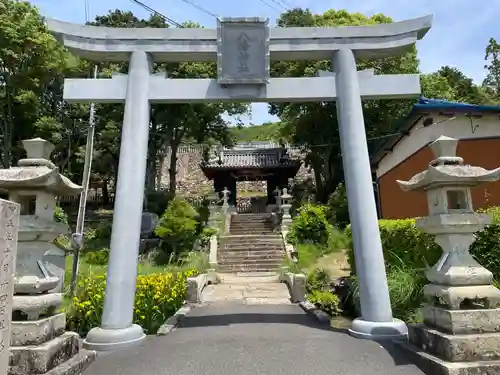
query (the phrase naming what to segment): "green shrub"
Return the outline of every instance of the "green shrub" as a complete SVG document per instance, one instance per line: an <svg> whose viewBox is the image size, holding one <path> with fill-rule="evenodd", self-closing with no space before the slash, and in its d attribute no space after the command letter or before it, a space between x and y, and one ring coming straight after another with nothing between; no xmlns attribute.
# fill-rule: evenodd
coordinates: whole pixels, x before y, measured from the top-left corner
<svg viewBox="0 0 500 375"><path fill-rule="evenodd" d="M418 269L426 268L435 264L442 254L442 250L438 245L434 243L433 236L421 232L415 225L415 219L405 219L403 220L379 220L379 225L386 268L397 267L403 266ZM495 277L500 279L500 207L492 207L482 211L492 215L492 224L476 234L476 241L471 245L470 252L475 257L478 262L493 273ZM348 260L352 271L355 272L355 266L352 245L348 255ZM350 226L344 231L348 238L352 238Z"/></svg>
<svg viewBox="0 0 500 375"><path fill-rule="evenodd" d="M209 227L204 227L199 235L200 239L201 248L204 249L209 249L210 241L211 237L217 234L218 232L219 231L215 228Z"/></svg>
<svg viewBox="0 0 500 375"><path fill-rule="evenodd" d="M415 225L415 219L406 219L404 220L379 220L379 226L386 267L388 270L392 267L397 266L404 266L417 269L423 269L435 264L439 258L442 252L441 248L433 242L433 237L420 231ZM352 245L348 255L348 259L352 272L355 273L355 265ZM348 226L345 232L349 238L352 238L351 228Z"/></svg>
<svg viewBox="0 0 500 375"><path fill-rule="evenodd" d="M326 245L328 241L330 232L330 227L325 215L324 207L311 204L306 204L297 210L297 214L293 219L287 239L291 243L295 244L302 243L310 243L322 245Z"/></svg>
<svg viewBox="0 0 500 375"><path fill-rule="evenodd" d="M496 279L500 276L500 225L496 224L492 224L480 232L476 233L476 241L471 246L470 251L473 256L480 264L493 273Z"/></svg>
<svg viewBox="0 0 500 375"><path fill-rule="evenodd" d="M331 224L338 228L343 229L349 224L350 220L348 206L346 189L343 183L340 183L337 187L334 192L330 197L327 204L326 213L327 218Z"/></svg>
<svg viewBox="0 0 500 375"><path fill-rule="evenodd" d="M476 241L471 246L470 251L479 263L494 274L495 279L500 280L500 207L492 207L480 211L490 214L492 218L492 224L476 234Z"/></svg>
<svg viewBox="0 0 500 375"><path fill-rule="evenodd" d="M331 316L337 316L341 314L340 302L339 297L335 295L328 291L314 290L307 296L308 300L312 303L318 308L325 312Z"/></svg>
<svg viewBox="0 0 500 375"><path fill-rule="evenodd" d="M158 224L154 231L156 235L162 239L164 246L165 255L170 255L169 260L178 255L192 250L195 241L197 236L198 226L198 213L191 205L184 200L175 197L170 203L163 215L162 215ZM167 259L160 260L162 263Z"/></svg>
<svg viewBox="0 0 500 375"><path fill-rule="evenodd" d="M331 276L326 270L321 268L317 268L308 274L307 279L306 288L309 293L311 293L314 291L328 291L330 286Z"/></svg>
<svg viewBox="0 0 500 375"><path fill-rule="evenodd" d="M159 273L137 277L136 292L134 308L134 323L139 324L149 334L154 334L167 318L173 315L178 308L182 305L186 297L187 287L187 278L196 275L195 270L185 272L173 273ZM103 310L106 281L105 275L96 276L93 275L80 279L74 297L66 308L67 320L67 329L78 333L84 337L89 330L100 325Z"/></svg>
<svg viewBox="0 0 500 375"><path fill-rule="evenodd" d="M109 256L109 249L105 248L100 250L95 251L91 251L84 253L84 259L87 264L92 265L96 265L103 266L108 264Z"/></svg>
<svg viewBox="0 0 500 375"><path fill-rule="evenodd" d="M210 213L209 205L210 203L209 199L204 198L201 203L196 209L198 213L199 217L199 223L201 227L203 227L207 224L209 219Z"/></svg>
<svg viewBox="0 0 500 375"><path fill-rule="evenodd" d="M58 205L55 207L54 214L54 221L66 224L68 224L68 216L66 212Z"/></svg>

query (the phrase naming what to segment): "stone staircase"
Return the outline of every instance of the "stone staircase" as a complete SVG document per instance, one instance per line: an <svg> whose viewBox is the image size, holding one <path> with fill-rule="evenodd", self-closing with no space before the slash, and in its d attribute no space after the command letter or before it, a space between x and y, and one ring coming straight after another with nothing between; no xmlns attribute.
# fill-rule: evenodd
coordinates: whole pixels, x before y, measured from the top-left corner
<svg viewBox="0 0 500 375"><path fill-rule="evenodd" d="M218 268L220 272L227 272L231 273L244 272L272 272L278 270L284 259L284 244L280 233L274 233L270 215L266 213L264 214L240 214L232 215L230 224L229 235L220 237L218 253Z"/></svg>

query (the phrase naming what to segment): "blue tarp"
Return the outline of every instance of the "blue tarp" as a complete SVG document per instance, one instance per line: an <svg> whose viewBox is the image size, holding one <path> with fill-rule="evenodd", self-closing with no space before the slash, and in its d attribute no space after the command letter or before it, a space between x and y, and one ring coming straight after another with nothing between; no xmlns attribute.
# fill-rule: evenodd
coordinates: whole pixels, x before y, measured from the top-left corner
<svg viewBox="0 0 500 375"><path fill-rule="evenodd" d="M447 100L431 99L421 97L419 101L413 106L411 112L416 112L420 110L433 109L447 109L468 111L481 112L500 112L500 106L482 105L477 105L465 103L446 101Z"/></svg>

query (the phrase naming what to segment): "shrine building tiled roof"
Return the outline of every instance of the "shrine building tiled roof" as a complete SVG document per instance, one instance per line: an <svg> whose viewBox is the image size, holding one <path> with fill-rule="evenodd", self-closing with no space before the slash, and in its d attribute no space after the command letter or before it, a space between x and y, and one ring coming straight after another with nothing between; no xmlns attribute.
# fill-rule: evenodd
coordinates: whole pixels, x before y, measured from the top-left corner
<svg viewBox="0 0 500 375"><path fill-rule="evenodd" d="M247 150L237 149L223 150L219 156L219 158L202 163L202 168L207 169L247 168L268 168L291 167L295 167L300 166L300 160L292 158L286 155L284 148L260 148L258 149L245 149Z"/></svg>

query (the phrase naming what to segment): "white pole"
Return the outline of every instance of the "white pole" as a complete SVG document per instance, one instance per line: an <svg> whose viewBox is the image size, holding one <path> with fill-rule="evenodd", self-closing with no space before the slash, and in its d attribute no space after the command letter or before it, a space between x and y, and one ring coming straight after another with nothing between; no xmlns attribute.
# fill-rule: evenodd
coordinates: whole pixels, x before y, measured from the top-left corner
<svg viewBox="0 0 500 375"><path fill-rule="evenodd" d="M78 275L79 261L79 256L83 246L83 234L85 218L85 213L90 179L93 150L95 127L95 108L94 103L90 103L90 107L89 124L87 138L85 156L83 176L82 182L83 190L80 197L76 228L75 232L72 237L73 261L72 273L70 285L70 295L73 295ZM97 76L97 64L94 68L94 80Z"/></svg>

